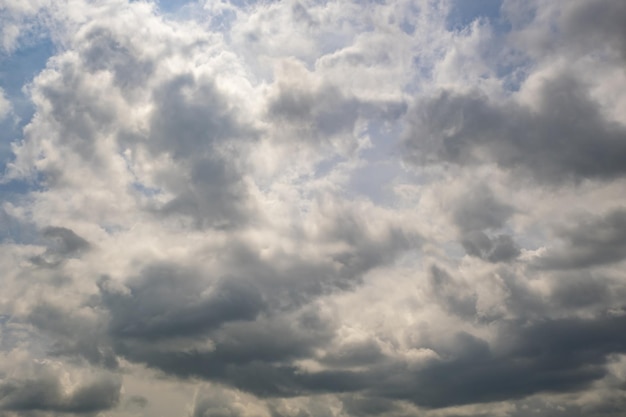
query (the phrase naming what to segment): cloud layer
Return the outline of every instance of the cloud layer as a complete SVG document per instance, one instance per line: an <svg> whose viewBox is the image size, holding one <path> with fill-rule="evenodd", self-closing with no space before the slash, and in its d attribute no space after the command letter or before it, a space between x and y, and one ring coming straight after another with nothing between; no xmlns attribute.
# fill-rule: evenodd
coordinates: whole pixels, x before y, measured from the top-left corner
<svg viewBox="0 0 626 417"><path fill-rule="evenodd" d="M626 179L626 34L623 27L626 11L620 0L550 2L511 0L474 2L410 0L365 2L289 1L154 2L117 0L0 3L1 61L18 62L31 51L50 50L44 66L27 68L35 76L23 85L10 84L19 68L0 64L0 125L19 134L4 140L12 155L3 161L0 216L0 416L246 416L272 417L429 416L621 416L626 410L626 305L626 207L622 198Z"/></svg>

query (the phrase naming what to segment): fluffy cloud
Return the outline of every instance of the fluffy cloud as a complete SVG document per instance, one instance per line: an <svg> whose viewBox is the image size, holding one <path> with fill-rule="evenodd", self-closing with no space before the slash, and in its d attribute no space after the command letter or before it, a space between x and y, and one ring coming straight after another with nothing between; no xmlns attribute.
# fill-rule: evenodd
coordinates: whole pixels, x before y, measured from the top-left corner
<svg viewBox="0 0 626 417"><path fill-rule="evenodd" d="M471 7L461 1L325 2L317 1L161 3L119 0L79 1L52 3L38 1L2 4L2 46L7 57L42 41L56 45L46 63L23 88L35 109L11 145L13 154L2 177L0 329L0 415L223 416L476 416L567 415L618 416L626 409L624 320L626 220L622 194L626 179L626 142L623 7L617 0L556 2L490 1ZM0 93L0 118L9 114L13 105Z"/></svg>

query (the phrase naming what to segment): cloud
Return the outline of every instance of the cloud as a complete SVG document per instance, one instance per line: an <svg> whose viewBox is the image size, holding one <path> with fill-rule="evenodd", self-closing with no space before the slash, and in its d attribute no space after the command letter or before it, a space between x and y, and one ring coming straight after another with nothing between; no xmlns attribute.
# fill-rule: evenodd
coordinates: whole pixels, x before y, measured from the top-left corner
<svg viewBox="0 0 626 417"><path fill-rule="evenodd" d="M563 29L564 35L568 37L572 43L581 42L588 42L593 45L598 45L607 44L622 54L622 59L626 59L626 34L622 25L619 24L620 20L626 15L626 7L618 2L604 1L593 4L587 4L583 2L579 2L569 8L562 18Z"/></svg>
<svg viewBox="0 0 626 417"><path fill-rule="evenodd" d="M482 184L466 192L456 203L456 207L454 207L454 220L461 230L468 231L490 229L498 229L503 227L506 221L514 213L514 208L498 200L494 195L491 189Z"/></svg>
<svg viewBox="0 0 626 417"><path fill-rule="evenodd" d="M43 236L52 240L54 247L54 251L64 255L74 254L74 253L89 249L90 245L87 241L79 236L71 230L63 227L48 227L43 230Z"/></svg>
<svg viewBox="0 0 626 417"><path fill-rule="evenodd" d="M560 10L555 6L539 7L537 3L532 5L530 9L538 12L539 16L526 28L542 34L534 39L543 43L543 48L546 54L554 50L557 54L564 53L585 54L595 48L600 48L614 57L624 58L624 39L626 39L623 29L618 23L626 12L624 5L616 1L603 0L592 4L581 1L575 1L568 4ZM544 41L543 37L548 35L548 24L553 17L558 27L557 36L560 44L559 48L549 47L550 43ZM513 0L508 6L517 6Z"/></svg>
<svg viewBox="0 0 626 417"><path fill-rule="evenodd" d="M201 154L211 149L211 144L252 135L252 131L247 132L245 126L239 126L226 100L220 94L211 80L194 80L191 75L182 75L168 81L155 92L153 99L157 105L152 117L151 135L148 144L149 149L155 154L166 152L176 159Z"/></svg>
<svg viewBox="0 0 626 417"><path fill-rule="evenodd" d="M564 279L558 280L551 293L552 302L562 306L573 308L583 308L592 306L613 304L611 299L620 294L611 295L611 285L604 279L598 278L588 273L580 276L569 276Z"/></svg>
<svg viewBox="0 0 626 417"><path fill-rule="evenodd" d="M40 255L32 256L31 261L35 264L44 267L55 267L68 258L74 257L78 257L89 250L91 246L86 240L79 236L70 229L59 227L50 226L43 229L41 235L50 243L44 253Z"/></svg>
<svg viewBox="0 0 626 417"><path fill-rule="evenodd" d="M431 283L435 296L441 299L441 305L448 309L453 313L462 317L470 318L476 315L476 295L466 288L464 292L458 283L455 283L450 275L434 265L431 269Z"/></svg>
<svg viewBox="0 0 626 417"><path fill-rule="evenodd" d="M493 232L503 229L509 219L516 210L511 206L499 201L494 195L493 191L482 183L464 192L455 202L456 206L453 210L453 219L460 232L460 243L468 255L480 258L493 263L504 262L515 259L520 253L520 249L509 234L497 234Z"/></svg>
<svg viewBox="0 0 626 417"><path fill-rule="evenodd" d="M221 417L238 417L244 415L245 411L245 406L237 403L233 404L234 397L224 396L225 392L211 392L201 398L197 399L192 412L191 416L194 417L216 416Z"/></svg>
<svg viewBox="0 0 626 417"><path fill-rule="evenodd" d="M358 117L358 102L354 99L344 97L340 90L330 85L320 87L318 91L306 91L296 83L292 85L286 83L279 86L277 96L269 103L269 117L293 125L298 129L304 129L304 134L308 129L318 138L330 138L334 135L341 133L351 133Z"/></svg>
<svg viewBox="0 0 626 417"><path fill-rule="evenodd" d="M36 411L49 411L63 413L73 413L77 415L87 415L91 413L111 409L119 402L121 385L120 379L114 376L106 375L100 375L84 381L68 391L61 380L61 376L45 366L41 366L36 375L30 378L7 378L0 383L0 409L7 411L25 412Z"/></svg>
<svg viewBox="0 0 626 417"><path fill-rule="evenodd" d="M541 392L576 392L589 387L592 382L601 379L606 373L607 353L624 352L624 342L621 337L612 335L623 323L622 317L591 319L559 319L527 324L516 321L503 322L493 344L464 332L454 334L449 345L436 348L441 352L446 352L447 357L433 361L418 371L398 374L377 375L372 391L388 398L402 398L423 406L439 408L454 405L517 399Z"/></svg>
<svg viewBox="0 0 626 417"><path fill-rule="evenodd" d="M479 231L475 231L464 235L461 244L468 254L474 256L494 262L508 261L517 257L521 252L510 235L502 234L491 238L484 233Z"/></svg>
<svg viewBox="0 0 626 417"><path fill-rule="evenodd" d="M503 169L546 184L569 182L579 182L585 179L598 180L608 180L624 176L626 148L623 138L626 131L623 125L605 119L596 103L588 97L588 93L577 80L564 74L558 78L546 80L541 87L537 110L512 102L497 103L479 92L460 93L444 90L418 104L412 114L410 127L406 134L407 157L412 163L445 162L463 165L472 165L494 163Z"/></svg>
<svg viewBox="0 0 626 417"><path fill-rule="evenodd" d="M620 208L610 211L606 216L598 216L584 219L574 226L563 227L557 231L557 235L564 244L560 247L551 247L534 262L538 267L546 269L576 269L590 267L618 262L625 258L624 251L626 244L626 211Z"/></svg>
<svg viewBox="0 0 626 417"><path fill-rule="evenodd" d="M105 277L99 284L102 291L103 303L111 312L110 332L119 337L151 339L170 338L179 336L196 335L234 320L253 320L263 309L263 301L257 289L252 285L232 279L212 283L196 275L193 271L183 272L175 265L164 264L147 267L137 283L130 283L123 293L116 289L111 291Z"/></svg>
<svg viewBox="0 0 626 417"><path fill-rule="evenodd" d="M624 32L619 25L625 9L618 0L554 2L491 1L469 6L465 2L418 0L351 2L206 2L172 5L121 0L70 3L6 3L1 41L10 63L39 37L50 46L45 66L22 89L34 112L14 121L16 133L0 184L0 238L0 415L45 417L54 415L300 417L413 416L619 415L624 408L626 342L622 336L626 226L622 193L626 182ZM13 114L8 99L0 103L0 117Z"/></svg>

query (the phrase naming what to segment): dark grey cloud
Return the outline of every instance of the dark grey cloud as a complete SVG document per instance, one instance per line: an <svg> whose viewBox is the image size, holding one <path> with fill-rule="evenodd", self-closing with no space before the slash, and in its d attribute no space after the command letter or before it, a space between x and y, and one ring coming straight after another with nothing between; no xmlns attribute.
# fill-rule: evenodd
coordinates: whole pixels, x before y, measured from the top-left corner
<svg viewBox="0 0 626 417"><path fill-rule="evenodd" d="M383 405L398 399L409 401L421 406L434 408L465 404L517 399L544 392L576 392L607 375L607 362L612 354L626 352L626 339L619 330L626 324L622 316L601 315L589 319L567 318L559 319L541 318L530 320L502 320L493 324L497 330L494 341L489 343L467 333L459 333L448 342L438 342L420 347L433 349L441 358L428 361L417 369L410 369L396 359L388 358L368 342L358 345L340 347L321 359L330 369L316 372L302 370L292 364L294 359L313 358L316 348L332 346L333 332L331 323L320 319L315 311L287 316L262 315L252 320L232 321L206 333L212 339L213 347L205 350L171 350L138 340L119 338L117 351L125 357L182 377L200 377L226 384L262 397L287 397L320 393L364 393L366 398L380 398ZM468 287L465 295L444 271L435 268L433 283L438 300L454 313L464 317L476 315L476 298ZM344 370L345 365L364 367L363 371Z"/></svg>
<svg viewBox="0 0 626 417"><path fill-rule="evenodd" d="M610 264L626 259L626 209L618 208L605 215L590 216L583 218L575 225L561 227L556 230L556 234L563 244L551 247L535 261L535 266L544 269L578 269Z"/></svg>
<svg viewBox="0 0 626 417"><path fill-rule="evenodd" d="M584 86L574 78L564 74L560 77L546 80L543 85L538 109L534 110L512 102L498 103L477 91L463 93L445 90L432 97L420 101L411 113L405 139L408 160L416 164L447 162L460 165L472 165L486 163L495 163L503 169L521 173L524 178L531 177L541 183L556 184L581 181L585 179L606 180L624 176L626 172L626 127L607 119L602 115L599 105L590 98Z"/></svg>
<svg viewBox="0 0 626 417"><path fill-rule="evenodd" d="M496 340L491 344L467 333L458 333L448 343L426 346L438 352L441 358L425 363L418 369L411 370L401 363L388 360L384 365L375 362L364 371L350 371L334 370L311 372L274 362L231 362L215 353L195 351L177 355L154 351L149 353L152 363L160 362L164 370L180 375L193 375L207 377L264 397L286 397L326 392L335 393L363 393L362 401L347 401L345 406L351 408L362 406L370 401L377 403L381 412L392 409L392 402L401 399L429 408L517 399L544 392L576 392L607 375L607 364L611 354L625 352L626 340L619 331L625 324L623 316L600 316L593 319L544 319L531 322L512 320L499 322Z"/></svg>
<svg viewBox="0 0 626 417"><path fill-rule="evenodd" d="M509 261L516 258L520 253L520 249L510 235L502 234L491 237L480 231L473 231L465 234L462 237L461 243L466 252L470 255L484 259L494 263Z"/></svg>
<svg viewBox="0 0 626 417"><path fill-rule="evenodd" d="M379 398L368 396L364 396L356 394L345 394L341 398L343 409L349 416L369 416L388 415L399 409L398 403L387 398Z"/></svg>
<svg viewBox="0 0 626 417"><path fill-rule="evenodd" d="M314 348L322 346L330 341L334 334L335 327L333 322L326 317L321 316L319 310L309 307L288 315L284 313L264 316L255 321L232 323L225 326L223 330L213 336L216 346L216 353L228 362L247 363L262 361L273 363L278 363L311 356Z"/></svg>
<svg viewBox="0 0 626 417"><path fill-rule="evenodd" d="M209 277L205 277L198 271L186 270L180 266L171 264L160 264L147 267L141 275L128 284L129 293L123 293L111 288L106 278L100 281L103 305L109 310L111 316L110 331L115 337L155 340L175 337L201 335L232 320L252 320L265 308L262 296L254 285L235 278L214 281Z"/></svg>
<svg viewBox="0 0 626 417"><path fill-rule="evenodd" d="M309 373L294 365L258 360L243 362L228 361L228 354L221 352L217 353L203 352L196 350L176 353L153 350L143 350L140 357L133 356L138 351L128 348L124 353L129 359L141 361L149 366L157 368L171 375L182 377L198 377L222 383L264 398L281 397L293 397L318 393L337 393L361 390L367 387L369 377L362 372L358 372L339 370L332 370Z"/></svg>
<svg viewBox="0 0 626 417"><path fill-rule="evenodd" d="M39 100L51 109L46 115L48 125L56 128L54 139L58 141L60 145L75 153L95 167L101 167L106 165L106 159L97 149L96 145L98 136L114 133L117 129L116 116L116 109L110 100L104 100L88 85L81 63L68 57L55 73L51 73L46 81L38 84L35 92ZM39 171L44 176L45 184L50 187L67 183L70 179L66 177L68 173L61 161L50 161L45 168Z"/></svg>
<svg viewBox="0 0 626 417"><path fill-rule="evenodd" d="M551 316L554 312L553 306L549 303L547 303L545 297L532 286L535 273L531 271L520 271L503 264L494 271L491 278L495 278L501 281L507 295L502 301L502 305L505 306L510 315L519 319L528 321L539 320Z"/></svg>
<svg viewBox="0 0 626 417"><path fill-rule="evenodd" d="M257 248L245 242L233 241L222 254L221 259L233 276L248 277L257 283L269 305L280 311L287 311L298 308L323 295L354 289L362 280L363 275L374 268L389 264L401 254L420 246L420 237L411 232L406 232L396 225L389 225L381 236L372 236L368 230L368 217L355 215L347 206L334 207L331 203L331 207L321 211L325 224L316 239L307 235L306 231L298 227L294 232L294 237L304 244L315 244L322 248L336 247L320 259L310 259L299 252L279 254L272 262L262 258Z"/></svg>
<svg viewBox="0 0 626 417"><path fill-rule="evenodd" d="M332 320L317 311L312 303L323 294L352 288L368 270L392 261L396 255L413 246L409 238L399 231L391 230L389 236L380 240L367 236L358 218L344 219L336 213L337 227L329 228L324 238L328 243L343 242L346 249L320 264L291 256L276 264L284 264L282 268L262 260L247 246L234 244L220 257L232 275L220 277L205 276L201 271L170 264L157 264L147 267L139 276L132 278L121 288L108 279L100 280L101 304L110 318L108 332L116 353L132 361L139 362L181 377L199 377L222 383L263 396L293 396L303 392L327 392L353 390L364 385L357 379L353 379L350 372L340 370L323 373L306 374L292 364L294 360L314 357L316 349L328 346L334 337L335 327ZM373 346L343 346L344 351L328 355L326 359L330 363L349 357L354 364L367 364L383 355ZM197 344L204 340L210 343Z"/></svg>
<svg viewBox="0 0 626 417"><path fill-rule="evenodd" d="M96 366L114 369L118 367L118 361L106 334L106 323L97 310L85 307L86 311L74 311L47 303L41 303L36 305L26 318L27 322L35 327L50 338L51 344L47 353L52 356L61 356L72 359L81 358Z"/></svg>
<svg viewBox="0 0 626 417"><path fill-rule="evenodd" d="M406 399L420 406L437 408L457 405L518 399L542 392L579 392L609 373L606 367L611 353L622 353L626 348L626 339L620 330L626 323L624 316L604 316L592 319L545 319L534 322L501 321L496 340L492 344L466 333L458 333L448 345L432 346L443 358L432 362L415 372L405 372L393 377L389 375L378 375L375 381L384 381L369 387L372 393L388 398Z"/></svg>
<svg viewBox="0 0 626 417"><path fill-rule="evenodd" d="M108 71L113 75L115 85L123 92L144 86L153 74L156 67L156 62L141 56L121 35L105 26L100 26L96 24L85 33L82 40L83 49L81 55L85 67L89 72Z"/></svg>
<svg viewBox="0 0 626 417"><path fill-rule="evenodd" d="M617 330L624 325L623 318L603 318L589 320L577 319L547 320L529 324L510 322L503 324L494 346L466 333L458 333L448 346L432 346L443 358L426 364L417 370L410 370L398 364L391 366L374 366L363 372L343 371L330 371L308 372L290 366L256 362L244 366L215 359L208 353L192 352L185 355L170 356L169 360L175 360L170 371L185 369L192 375L202 374L261 396L292 396L326 392L365 392L360 402L348 400L344 406L353 409L377 403L370 411L372 415L394 409L393 401L400 399L410 401L422 407L435 408L474 403L519 399L539 392L574 392L583 389L607 374L606 364L610 354L625 351L626 342Z"/></svg>
<svg viewBox="0 0 626 417"><path fill-rule="evenodd" d="M493 232L504 227L507 221L515 212L514 207L500 201L487 185L481 184L470 189L454 202L455 206L452 211L453 220L460 232L460 242L467 254L495 263L513 260L520 254L520 249L509 234L494 234Z"/></svg>
<svg viewBox="0 0 626 417"><path fill-rule="evenodd" d="M325 83L316 88L303 87L293 83L286 82L279 85L278 89L268 104L267 116L275 123L294 128L298 140L311 140L317 143L323 143L329 141L334 135L351 134L359 117L365 116L370 120L394 120L403 115L406 110L406 104L401 101L363 101L353 96L343 93L340 88L329 83Z"/></svg>
<svg viewBox="0 0 626 417"><path fill-rule="evenodd" d="M170 263L149 263L139 274L124 279L124 284L107 277L98 280L99 294L86 302L75 312L46 303L36 306L25 319L51 339L51 345L47 353L112 369L116 369L118 357L150 367L180 378L200 378L220 383L265 397L297 396L303 393L346 392L362 389L367 385L354 372L342 369L348 366L365 366L386 359L376 344L343 345L323 358L331 369L318 373L305 373L293 363L301 359L312 359L332 345L336 330L334 320L318 310L315 303L323 295L354 289L368 271L392 262L400 254L417 246L418 238L392 225L372 235L367 217L354 215L350 205L329 205L320 208L325 224L314 237L299 229L293 232L306 245L316 244L324 255L318 259L310 259L300 253L277 253L273 260L262 259L256 245L234 238L219 252L212 252L220 261L222 273L208 274L199 267ZM72 250L84 246L71 233L57 231L52 234L67 237L64 245Z"/></svg>
<svg viewBox="0 0 626 417"><path fill-rule="evenodd" d="M551 302L559 306L567 308L578 309L587 307L598 306L605 308L612 303L614 298L621 298L623 290L616 293L612 288L610 281L596 277L589 273L576 273L568 272L562 276L558 276L551 292Z"/></svg>
<svg viewBox="0 0 626 417"><path fill-rule="evenodd" d="M196 403L192 413L192 417L240 417L243 411L234 409L227 404L221 402L217 402L212 398L210 399L203 399L197 402Z"/></svg>
<svg viewBox="0 0 626 417"><path fill-rule="evenodd" d="M433 292L442 307L454 314L466 319L471 319L476 316L477 312L476 306L477 296L472 289L457 282L444 270L436 266L432 266L430 270L430 281Z"/></svg>
<svg viewBox="0 0 626 417"><path fill-rule="evenodd" d="M624 352L626 348L626 339L620 330L626 323L623 316L601 316L593 319L544 319L533 322L511 321L499 322L496 340L491 344L467 333L457 333L449 343L429 346L440 354L441 359L433 360L414 371L397 366L372 367L365 373L341 373L345 381L340 387L365 392L369 398L404 399L429 409L457 405L519 399L541 392L578 392L608 374L607 364L611 354Z"/></svg>
<svg viewBox="0 0 626 417"><path fill-rule="evenodd" d="M236 110L229 100L219 90L211 79L199 79L190 74L182 74L164 82L153 94L153 99L155 107L151 117L150 134L146 144L153 154L169 153L173 158L189 158L195 156L209 156L213 151L213 146L225 140L252 139L255 134L254 130L240 121Z"/></svg>
<svg viewBox="0 0 626 417"><path fill-rule="evenodd" d="M323 318L313 307L289 313L253 313L261 315L244 317L249 308L245 299L232 297L221 301L237 312L235 317L214 317L210 308L196 314L197 320L189 325L188 310L177 303L168 304L176 310L175 320L168 322L169 326L150 327L152 334L145 334L144 330L120 333L114 326L112 329L116 351L127 359L142 363L180 377L198 377L223 383L262 396L292 396L306 390L307 382L296 367L292 365L292 360L312 357L316 349L329 343L334 334L334 326L327 318ZM211 343L200 347L189 342L204 338L210 338ZM154 311L146 313L146 319L166 317L163 313ZM135 299L136 311L142 310L144 301ZM166 340L184 342L168 348ZM219 326L211 324L221 319ZM120 319L131 317L119 314ZM176 329L177 324L182 330Z"/></svg>
<svg viewBox="0 0 626 417"><path fill-rule="evenodd" d="M340 367L365 366L374 364L385 359L385 357L379 345L373 340L343 344L331 350L319 360L324 364Z"/></svg>
<svg viewBox="0 0 626 417"><path fill-rule="evenodd" d="M623 24L626 17L626 5L621 0L602 0L590 2L582 0L578 0L569 3L560 17L560 27L563 38L575 49L588 49L595 48L604 49L608 47L614 50L626 61L626 29Z"/></svg>
<svg viewBox="0 0 626 417"><path fill-rule="evenodd" d="M120 378L104 375L75 389L69 394L65 394L58 376L51 374L28 379L18 379L8 378L0 382L0 410L21 412L38 411L45 411L61 413L88 414L95 412L107 410L117 406L120 396L121 382Z"/></svg>
<svg viewBox="0 0 626 417"><path fill-rule="evenodd" d="M84 253L91 249L91 244L86 240L78 235L70 229L62 227L55 227L51 226L43 229L41 233L47 246L46 251L42 254L31 257L31 261L38 266L47 267L56 267L62 264L62 262L68 258L75 257L79 257Z"/></svg>
<svg viewBox="0 0 626 417"><path fill-rule="evenodd" d="M347 97L336 87L329 85L325 85L316 90L310 90L299 88L290 84L284 84L279 90L277 95L269 104L268 114L272 119L294 125L305 132L313 133L315 139L322 138L341 133L351 132L359 114L359 103L355 98Z"/></svg>
<svg viewBox="0 0 626 417"><path fill-rule="evenodd" d="M503 227L508 219L516 211L513 207L499 200L488 186L484 185L479 185L469 190L465 193L455 202L455 206L452 212L455 224L463 231L474 231L488 229L498 229Z"/></svg>
<svg viewBox="0 0 626 417"><path fill-rule="evenodd" d="M525 401L516 406L516 410L511 413L511 417L524 417L528 415L528 410L532 408L534 416L541 417L586 417L590 416L597 417L621 417L626 403L622 393L610 395L600 395L598 399L590 403L578 403L572 402L562 403L558 403L547 401Z"/></svg>
<svg viewBox="0 0 626 417"><path fill-rule="evenodd" d="M62 255L68 255L87 250L91 247L88 241L78 235L70 229L62 227L49 227L43 228L42 235L52 241L52 245L51 250Z"/></svg>
<svg viewBox="0 0 626 417"><path fill-rule="evenodd" d="M166 81L154 92L155 109L152 113L149 134L145 137L123 133L119 137L121 143L132 148L145 146L154 155L169 155L176 163L176 170L166 169L156 173L154 179L158 189L172 193L174 197L164 204L147 206L150 211L168 216L176 215L190 218L195 228L230 228L243 225L255 217L255 213L248 206L249 192L242 178L242 168L239 163L243 148L236 148L252 141L258 136L258 132L246 123L241 121L241 116L227 98L219 90L212 80L199 79L189 74L182 74Z"/></svg>
<svg viewBox="0 0 626 417"><path fill-rule="evenodd" d="M334 336L335 328L333 321L316 310L315 302L320 296L354 288L369 270L392 262L397 256L416 245L411 236L392 226L381 236L370 236L365 219L353 216L341 208L329 213L328 226L314 241L321 246L339 247L318 260L307 259L298 253L279 255L272 262L261 258L258 250L245 242L234 240L222 251L220 258L223 268L228 274L211 276L199 269L172 263L149 264L138 276L130 277L122 287L107 277L99 281L100 295L94 305L103 309L109 319L106 332L117 354L182 377L200 377L225 383L263 395L293 395L302 390L327 390L320 379L332 377L323 375L306 378L291 364L294 360L313 357L316 349L328 345ZM350 356L354 362L366 363L372 358L380 355L373 346L346 347L349 352L337 353L326 358L330 363L339 356Z"/></svg>
<svg viewBox="0 0 626 417"><path fill-rule="evenodd" d="M236 168L224 158L214 157L208 157L189 162L190 170L189 177L176 190L176 196L162 206L155 209L156 212L167 216L176 215L186 216L193 219L193 225L197 228L206 228L229 229L245 225L255 217L255 213L246 206L246 201L248 197L248 190Z"/></svg>

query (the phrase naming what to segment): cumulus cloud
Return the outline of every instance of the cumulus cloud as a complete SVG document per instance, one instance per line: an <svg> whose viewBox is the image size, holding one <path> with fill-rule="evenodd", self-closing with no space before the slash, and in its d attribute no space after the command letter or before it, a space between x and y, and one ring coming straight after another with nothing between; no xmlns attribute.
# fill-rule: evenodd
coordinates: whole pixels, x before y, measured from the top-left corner
<svg viewBox="0 0 626 417"><path fill-rule="evenodd" d="M229 417L470 416L619 416L626 410L626 341L620 330L624 327L626 220L622 195L626 179L626 86L623 17L626 10L618 0L551 2L509 0L476 2L415 0L351 2L165 2L108 0L79 2L6 2L0 6L2 53L14 57L41 41L54 45L46 62L22 88L34 111L19 121L0 183L0 267L0 416L75 415ZM0 120L13 112L0 72Z"/></svg>

